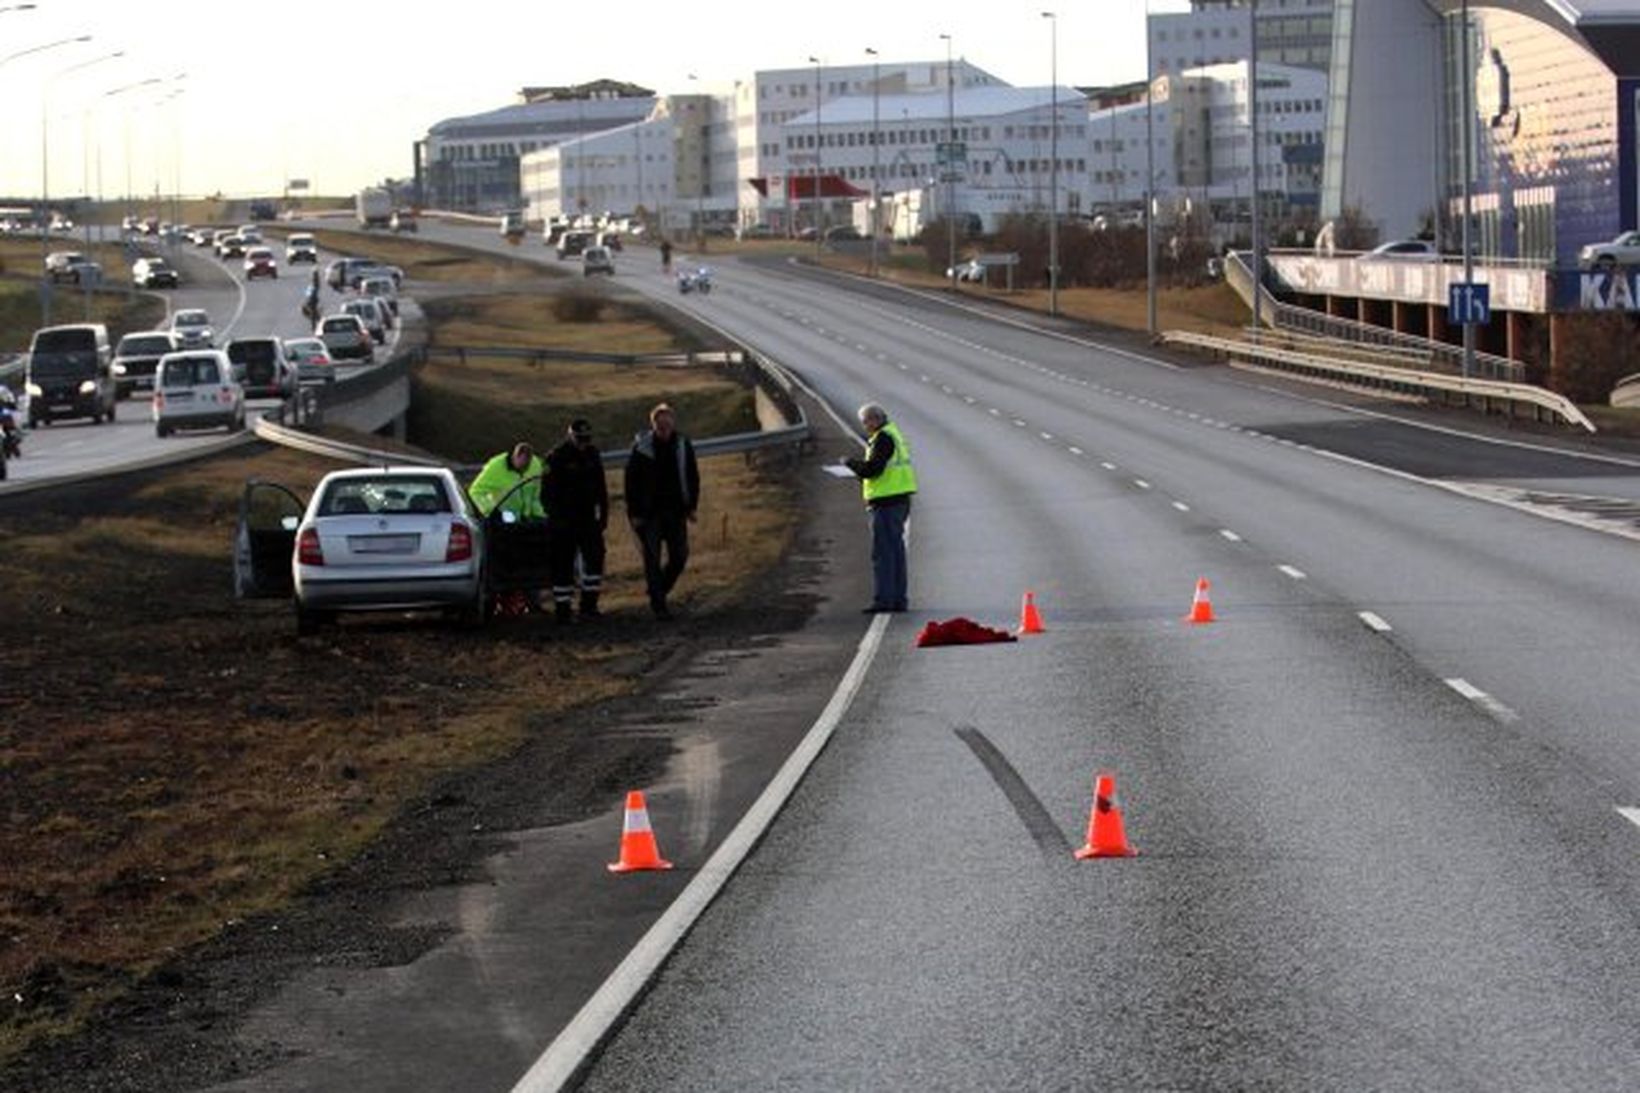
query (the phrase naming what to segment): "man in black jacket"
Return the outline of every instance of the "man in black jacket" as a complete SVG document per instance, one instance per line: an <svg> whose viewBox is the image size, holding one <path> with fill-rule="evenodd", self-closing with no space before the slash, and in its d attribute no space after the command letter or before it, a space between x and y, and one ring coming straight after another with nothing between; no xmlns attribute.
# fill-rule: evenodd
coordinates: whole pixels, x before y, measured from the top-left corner
<svg viewBox="0 0 1640 1093"><path fill-rule="evenodd" d="M556 616L561 623L571 621L575 584L575 563L578 554L581 562L581 589L580 612L583 619L600 617L599 603L605 559L604 533L607 527L609 507L605 473L599 449L593 444L591 425L585 418L576 418L568 428L568 438L546 456L547 473L542 488L551 526L551 577Z"/></svg>
<svg viewBox="0 0 1640 1093"><path fill-rule="evenodd" d="M649 414L651 428L636 436L625 470L624 486L628 517L642 549L648 594L654 615L660 619L672 618L666 599L684 569L688 554L687 523L695 521L700 492L699 472L692 442L676 431L674 411L667 403L660 403ZM660 562L663 545L667 556L664 565Z"/></svg>

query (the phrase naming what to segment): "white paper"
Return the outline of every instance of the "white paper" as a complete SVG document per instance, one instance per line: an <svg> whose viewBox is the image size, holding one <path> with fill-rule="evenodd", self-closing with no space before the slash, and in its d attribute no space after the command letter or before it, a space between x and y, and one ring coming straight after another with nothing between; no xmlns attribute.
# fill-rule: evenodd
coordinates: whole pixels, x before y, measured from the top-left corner
<svg viewBox="0 0 1640 1093"><path fill-rule="evenodd" d="M841 464L831 464L822 466L822 470L835 477L842 478L851 478L855 477L853 472L847 467Z"/></svg>

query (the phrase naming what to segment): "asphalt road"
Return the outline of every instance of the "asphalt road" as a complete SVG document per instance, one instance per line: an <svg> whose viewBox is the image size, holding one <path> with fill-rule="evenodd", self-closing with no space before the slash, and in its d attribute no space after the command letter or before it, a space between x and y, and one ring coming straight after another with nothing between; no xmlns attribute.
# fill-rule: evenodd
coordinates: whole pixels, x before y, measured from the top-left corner
<svg viewBox="0 0 1640 1093"><path fill-rule="evenodd" d="M1619 810L1640 805L1634 656L1640 645L1634 541L1453 492L1477 485L1629 500L1640 496L1640 463L1553 452L1395 421L1219 368L1186 369L979 319L937 303L841 286L795 269L722 264L715 293L686 305L797 369L838 405L882 401L911 440L922 485L912 524L912 614L895 619L863 691L785 815L675 956L586 1081L587 1089L858 1088L1627 1088L1640 1058L1640 1006L1629 986L1640 964L1640 830ZM1009 646L916 651L910 641L923 620L964 615L995 625L1014 622L1024 590L1034 590L1050 633ZM1076 863L1097 770L1113 770L1138 859ZM1198 577L1210 578L1218 623L1183 624Z"/></svg>
<svg viewBox="0 0 1640 1093"><path fill-rule="evenodd" d="M646 249L620 256L617 282L687 308L795 369L838 407L881 401L909 436L922 486L912 523L912 613L896 617L836 735L771 831L675 954L584 1079L587 1089L1627 1089L1640 1059L1640 920L1640 749L1634 747L1640 588L1628 505L1640 496L1640 462L1446 416L1422 415L1215 367L1188 368L780 264L719 263L712 296L680 298ZM746 791L696 754L651 802L652 819L679 871L602 881L537 874L526 835L487 900L460 908L457 937L412 968L377 973L347 1026L321 1019L296 1038L316 1075L322 1053L341 1053L356 1087L491 1088L505 1065L561 1027L546 966L608 930L591 911L619 900L630 920L658 912L712 849L711 796ZM1016 644L916 651L910 641L924 620L961 615L1009 626L1032 589L1049 632ZM1114 771L1135 859L1077 862L1098 770ZM850 515L833 552L865 566L865 525ZM424 235L503 250L493 232L424 224ZM1196 580L1210 579L1216 623L1184 624ZM563 931L528 942L519 928L532 902ZM541 835L561 846L607 837L603 826ZM552 896L586 901L588 918L548 914ZM290 1074L242 1088L315 1087Z"/></svg>
<svg viewBox="0 0 1640 1093"><path fill-rule="evenodd" d="M183 308L204 308L212 318L218 348L234 338L267 335L289 338L312 335L312 328L300 314L301 296L311 272L306 264L291 268L284 263L282 241L272 240L282 276L246 283L240 259L217 260L208 249L185 244L162 251L176 262L184 277L180 289L155 291L167 301L167 316ZM114 423L94 424L86 419L62 421L30 430L24 435L23 458L7 463L8 479L13 483L98 472L186 450L207 449L233 442L221 429L181 432L162 439L155 436L147 392L139 392L118 403ZM248 413L260 413L277 406L277 399L252 399L247 402ZM324 301L328 311L339 307L340 295L324 287ZM339 366L338 375L346 375L356 365ZM58 321L74 322L72 315L58 315ZM331 256L321 254L319 270Z"/></svg>

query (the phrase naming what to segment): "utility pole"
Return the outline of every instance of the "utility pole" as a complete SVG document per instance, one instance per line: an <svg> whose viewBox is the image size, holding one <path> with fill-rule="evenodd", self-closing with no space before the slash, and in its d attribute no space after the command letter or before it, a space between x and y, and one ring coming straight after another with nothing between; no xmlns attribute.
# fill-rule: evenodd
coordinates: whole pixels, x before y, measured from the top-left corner
<svg viewBox="0 0 1640 1093"><path fill-rule="evenodd" d="M1158 334L1157 279L1155 233L1155 213L1156 209L1155 186L1153 103L1155 74L1152 65L1148 4L1147 0L1146 23L1146 67L1147 75L1146 98L1146 184L1144 188L1146 204L1145 218L1147 257L1147 330L1153 338Z"/></svg>
<svg viewBox="0 0 1640 1093"><path fill-rule="evenodd" d="M865 53L872 57L873 71L872 178L871 214L869 220L869 227L871 238L870 263L870 276L878 276L878 239L880 228L880 61L876 48L867 47Z"/></svg>
<svg viewBox="0 0 1640 1093"><path fill-rule="evenodd" d="M948 270L953 271L950 277L952 288L956 287L955 270L956 241L955 178L956 178L954 148L956 138L954 120L954 74L952 66L952 41L950 33L943 33L938 36L946 43L947 62L948 122L946 142L947 148L944 179L947 193L945 212L948 228ZM940 157L936 156L937 163Z"/></svg>
<svg viewBox="0 0 1640 1093"><path fill-rule="evenodd" d="M1248 96L1250 116L1251 151L1250 160L1252 176L1250 191L1251 195L1250 231L1252 256L1253 334L1256 341L1261 335L1262 312L1262 278L1261 229L1259 190L1259 173L1260 167L1258 113L1258 0L1250 0L1250 52L1248 68Z"/></svg>
<svg viewBox="0 0 1640 1093"><path fill-rule="evenodd" d="M1463 278L1466 286L1473 284L1472 209L1473 178L1472 109L1472 69L1470 55L1470 25L1469 0L1463 0L1461 11L1460 81L1462 85L1461 108L1461 124L1463 187L1461 244L1463 249ZM1475 325L1468 321L1469 316L1465 314L1463 326L1462 376L1467 379L1473 374L1475 357Z"/></svg>
<svg viewBox="0 0 1640 1093"><path fill-rule="evenodd" d="M1058 316L1058 283L1059 261L1058 232L1058 196L1057 179L1058 155L1057 64L1057 18L1055 12L1045 11L1041 15L1050 21L1051 35L1051 94L1050 99L1051 119L1050 123L1051 140L1049 235L1049 316Z"/></svg>
<svg viewBox="0 0 1640 1093"><path fill-rule="evenodd" d="M823 241L823 232L821 222L823 207L821 192L822 95L822 61L817 57L812 55L809 59L816 67L815 147L814 152L814 193L815 207L814 211L815 251L816 260L821 256Z"/></svg>

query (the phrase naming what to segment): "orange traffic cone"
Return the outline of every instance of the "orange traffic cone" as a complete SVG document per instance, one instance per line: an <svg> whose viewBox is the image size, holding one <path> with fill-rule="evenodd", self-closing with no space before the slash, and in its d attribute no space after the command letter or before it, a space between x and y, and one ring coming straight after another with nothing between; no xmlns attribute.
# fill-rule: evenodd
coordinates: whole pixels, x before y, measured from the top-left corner
<svg viewBox="0 0 1640 1093"><path fill-rule="evenodd" d="M1120 810L1114 800L1114 774L1102 772L1096 776L1095 799L1089 822L1085 846L1075 852L1076 859L1136 856L1137 851L1128 845Z"/></svg>
<svg viewBox="0 0 1640 1093"><path fill-rule="evenodd" d="M648 870L667 870L673 868L673 864L662 859L650 823L643 793L639 791L630 791L627 796L620 851L620 860L607 866L611 872L620 873Z"/></svg>
<svg viewBox="0 0 1640 1093"><path fill-rule="evenodd" d="M1209 596L1209 583L1206 578L1200 578L1196 586L1191 611L1184 621L1194 624L1213 623L1215 619Z"/></svg>
<svg viewBox="0 0 1640 1093"><path fill-rule="evenodd" d="M1040 615L1034 601L1034 592L1026 591L1023 597L1021 612L1021 618L1017 634L1026 635L1040 634L1045 632Z"/></svg>

